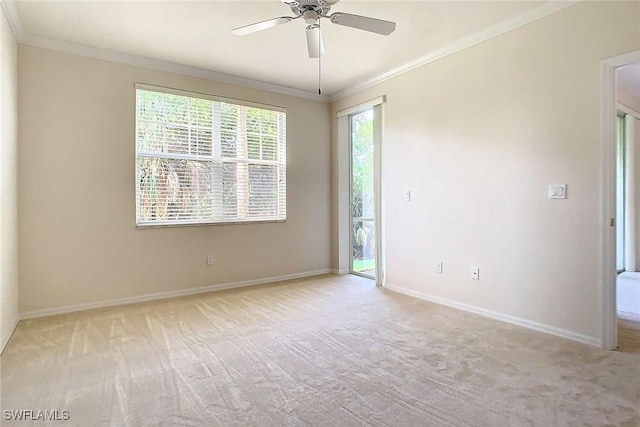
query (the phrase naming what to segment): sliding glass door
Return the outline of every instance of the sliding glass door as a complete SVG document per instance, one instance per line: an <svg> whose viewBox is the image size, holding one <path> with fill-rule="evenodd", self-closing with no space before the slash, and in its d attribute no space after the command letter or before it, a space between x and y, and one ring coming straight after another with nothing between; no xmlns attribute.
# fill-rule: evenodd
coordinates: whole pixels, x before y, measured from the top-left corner
<svg viewBox="0 0 640 427"><path fill-rule="evenodd" d="M376 202L374 132L374 112L372 108L349 116L350 128L351 163L351 236L350 240L351 264L350 269L352 273L375 279L376 275Z"/></svg>

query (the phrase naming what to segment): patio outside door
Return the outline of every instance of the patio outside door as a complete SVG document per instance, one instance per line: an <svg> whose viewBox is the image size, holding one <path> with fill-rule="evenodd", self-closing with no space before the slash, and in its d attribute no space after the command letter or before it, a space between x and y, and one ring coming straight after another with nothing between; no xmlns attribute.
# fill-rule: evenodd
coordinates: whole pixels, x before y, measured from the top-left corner
<svg viewBox="0 0 640 427"><path fill-rule="evenodd" d="M351 273L374 279L376 278L376 209L376 176L374 140L374 110L371 108L349 116L351 157L351 236L350 241L351 263L350 267Z"/></svg>

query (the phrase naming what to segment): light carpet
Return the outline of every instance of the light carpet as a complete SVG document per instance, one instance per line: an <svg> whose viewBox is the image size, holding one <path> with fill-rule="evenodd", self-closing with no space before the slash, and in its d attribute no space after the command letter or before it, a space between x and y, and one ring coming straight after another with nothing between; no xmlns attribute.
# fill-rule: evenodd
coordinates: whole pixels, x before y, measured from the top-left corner
<svg viewBox="0 0 640 427"><path fill-rule="evenodd" d="M606 351L373 287L371 281L353 276L330 276L84 312L21 322L0 360L2 409L69 410L69 420L50 425L97 426L609 426L640 426L640 354ZM11 422L3 419L2 425L48 425L43 422Z"/></svg>

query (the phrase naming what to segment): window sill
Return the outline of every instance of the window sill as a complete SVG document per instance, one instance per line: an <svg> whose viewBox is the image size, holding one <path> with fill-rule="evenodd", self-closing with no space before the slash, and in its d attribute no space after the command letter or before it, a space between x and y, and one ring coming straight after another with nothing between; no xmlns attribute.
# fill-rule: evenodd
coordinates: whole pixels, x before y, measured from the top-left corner
<svg viewBox="0 0 640 427"><path fill-rule="evenodd" d="M149 222L136 224L136 229L170 228L181 227L208 226L240 225L255 224L261 224L284 223L286 222L286 218L284 219L239 220L234 220L214 222Z"/></svg>

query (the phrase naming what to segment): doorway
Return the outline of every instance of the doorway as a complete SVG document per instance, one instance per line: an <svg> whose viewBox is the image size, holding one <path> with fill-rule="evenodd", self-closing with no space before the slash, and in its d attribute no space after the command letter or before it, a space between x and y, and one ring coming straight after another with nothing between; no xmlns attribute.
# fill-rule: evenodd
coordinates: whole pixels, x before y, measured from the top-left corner
<svg viewBox="0 0 640 427"><path fill-rule="evenodd" d="M350 259L350 273L373 279L376 277L376 241L375 186L373 120L373 109L371 108L360 112L349 115L350 143L350 157L351 183L350 204L351 208Z"/></svg>
<svg viewBox="0 0 640 427"><path fill-rule="evenodd" d="M375 280L375 286L385 286L384 221L382 181L383 129L385 95L336 112L338 135L336 147L336 167L338 188L337 219L337 273L358 275Z"/></svg>
<svg viewBox="0 0 640 427"><path fill-rule="evenodd" d="M636 117L640 119L640 97L640 50L628 54L602 61L602 169L603 173L602 216L602 242L604 247L602 261L602 347L611 350L619 348L624 351L640 352L640 330L631 330L618 314L626 311L622 308L636 303L635 299L640 297L640 287L634 288L638 293L629 297L629 275L640 274L640 133L635 137L628 134L635 127ZM638 129L640 132L640 120L637 120ZM630 336L635 339L628 340ZM640 286L640 280L636 283Z"/></svg>
<svg viewBox="0 0 640 427"><path fill-rule="evenodd" d="M616 215L617 219L616 228L616 311L618 323L618 349L627 352L640 352L640 63L626 65L616 70Z"/></svg>

